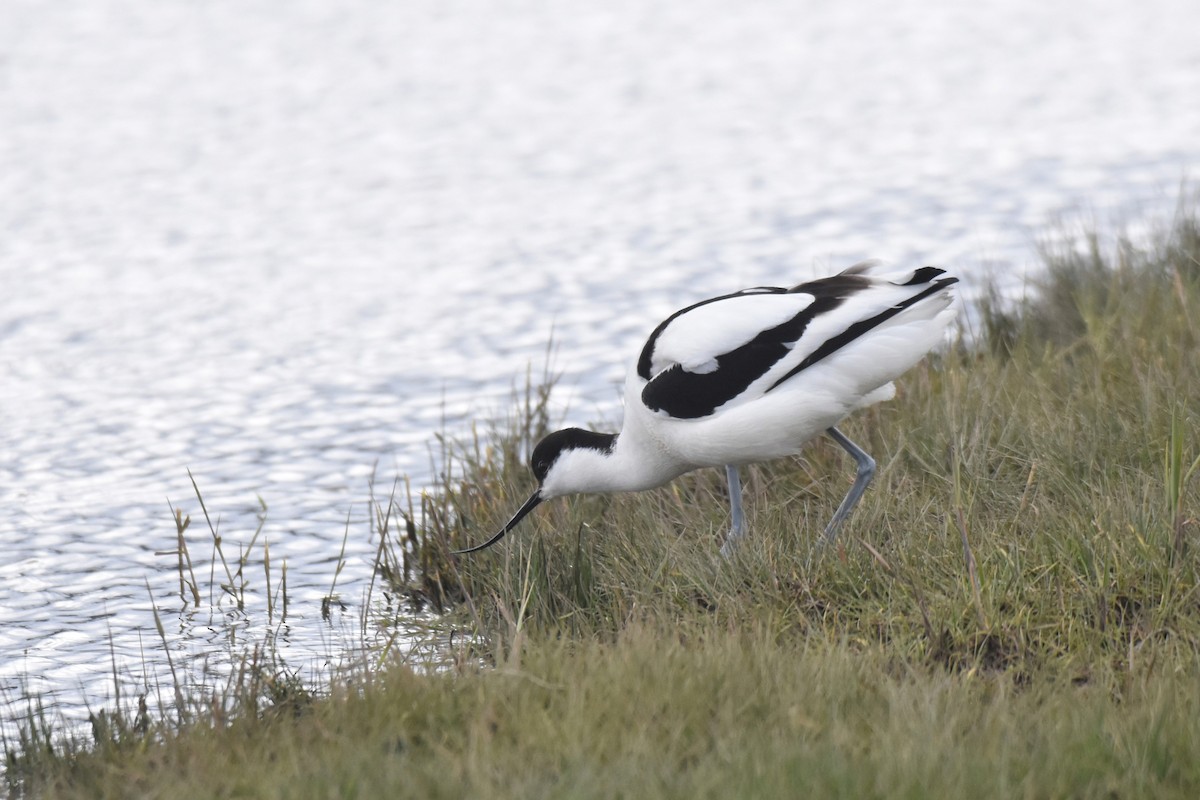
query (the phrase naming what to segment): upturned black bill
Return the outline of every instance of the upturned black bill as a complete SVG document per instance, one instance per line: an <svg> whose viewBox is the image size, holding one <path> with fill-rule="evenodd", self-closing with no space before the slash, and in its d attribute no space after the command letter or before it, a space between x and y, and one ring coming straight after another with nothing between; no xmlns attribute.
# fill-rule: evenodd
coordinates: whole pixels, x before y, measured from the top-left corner
<svg viewBox="0 0 1200 800"><path fill-rule="evenodd" d="M490 547L499 541L510 531L530 512L543 501L540 492L535 492L503 527L499 532L483 543L467 549L451 551L455 554L465 554L477 552Z"/></svg>

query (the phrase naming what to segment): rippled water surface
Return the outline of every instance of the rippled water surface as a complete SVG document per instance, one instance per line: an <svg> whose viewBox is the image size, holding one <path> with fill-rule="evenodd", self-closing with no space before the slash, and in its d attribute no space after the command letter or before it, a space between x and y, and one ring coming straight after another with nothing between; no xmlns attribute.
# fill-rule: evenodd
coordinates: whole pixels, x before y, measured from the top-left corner
<svg viewBox="0 0 1200 800"><path fill-rule="evenodd" d="M0 5L0 689L10 700L26 690L47 692L70 717L112 696L112 661L131 684L168 674L149 599L158 603L173 651L195 659L220 648L206 620L181 614L175 569L172 505L193 516L194 558L206 584L209 555L189 468L230 548L254 531L262 497L273 564L289 563L289 663L304 670L328 669L355 640L372 551L366 510L371 475L384 495L399 474L427 481L432 432L503 411L511 383L541 359L552 330L560 346L561 400L575 422L618 416L615 387L641 338L663 314L706 295L757 284L785 284L868 257L947 265L966 277L967 294L990 269L1016 288L1033 257L1033 241L1053 214L1083 209L1104 224L1170 212L1180 182L1200 159L1200 6L1191 1L965 4L954 2L509 2L159 2L10 0ZM348 528L348 565L339 580L347 620L323 623L318 610Z"/></svg>

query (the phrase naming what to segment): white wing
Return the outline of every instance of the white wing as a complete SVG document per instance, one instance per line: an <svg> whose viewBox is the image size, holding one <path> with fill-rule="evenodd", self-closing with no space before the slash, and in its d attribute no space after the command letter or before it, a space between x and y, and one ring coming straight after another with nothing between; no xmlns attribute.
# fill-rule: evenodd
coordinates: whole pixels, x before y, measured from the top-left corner
<svg viewBox="0 0 1200 800"><path fill-rule="evenodd" d="M863 264L830 277L802 284L790 290L762 289L716 298L679 311L659 326L647 341L638 364L637 378L645 382L640 399L649 411L680 419L697 419L755 399L784 386L799 388L810 368L819 365L819 374L835 368L844 386L840 392L850 407L913 365L934 343L953 315L942 314L952 302L948 287L957 281L938 268L928 267L885 275L873 264ZM828 381L807 378L807 387L814 390Z"/></svg>
<svg viewBox="0 0 1200 800"><path fill-rule="evenodd" d="M647 380L676 365L689 372L704 374L717 370L717 358L746 345L763 333L794 318L814 301L813 295L791 294L782 289L764 288L750 290L702 302L676 313L655 331L645 345L638 371Z"/></svg>

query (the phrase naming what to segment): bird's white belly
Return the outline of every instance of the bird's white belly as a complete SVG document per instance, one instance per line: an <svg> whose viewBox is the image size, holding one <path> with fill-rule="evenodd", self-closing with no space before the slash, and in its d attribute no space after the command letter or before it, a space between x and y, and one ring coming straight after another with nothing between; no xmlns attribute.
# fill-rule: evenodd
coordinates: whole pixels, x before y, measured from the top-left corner
<svg viewBox="0 0 1200 800"><path fill-rule="evenodd" d="M799 452L805 443L839 421L852 409L833 395L779 391L705 418L684 420L652 415L646 424L649 431L676 459L693 467L716 466L757 462L794 455Z"/></svg>

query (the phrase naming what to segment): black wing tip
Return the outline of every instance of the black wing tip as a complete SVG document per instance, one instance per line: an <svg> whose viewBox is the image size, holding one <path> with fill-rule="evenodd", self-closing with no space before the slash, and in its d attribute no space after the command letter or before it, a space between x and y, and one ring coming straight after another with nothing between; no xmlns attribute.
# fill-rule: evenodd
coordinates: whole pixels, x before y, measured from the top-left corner
<svg viewBox="0 0 1200 800"><path fill-rule="evenodd" d="M789 289L788 293L808 293L821 300L836 303L840 303L850 295L870 288L873 280L865 273L867 266L856 270L856 266L836 274L811 280L794 286Z"/></svg>
<svg viewBox="0 0 1200 800"><path fill-rule="evenodd" d="M899 285L912 286L933 283L939 286L948 286L958 282L959 278L947 274L945 269L938 267L930 266L926 266L916 269L909 280Z"/></svg>

